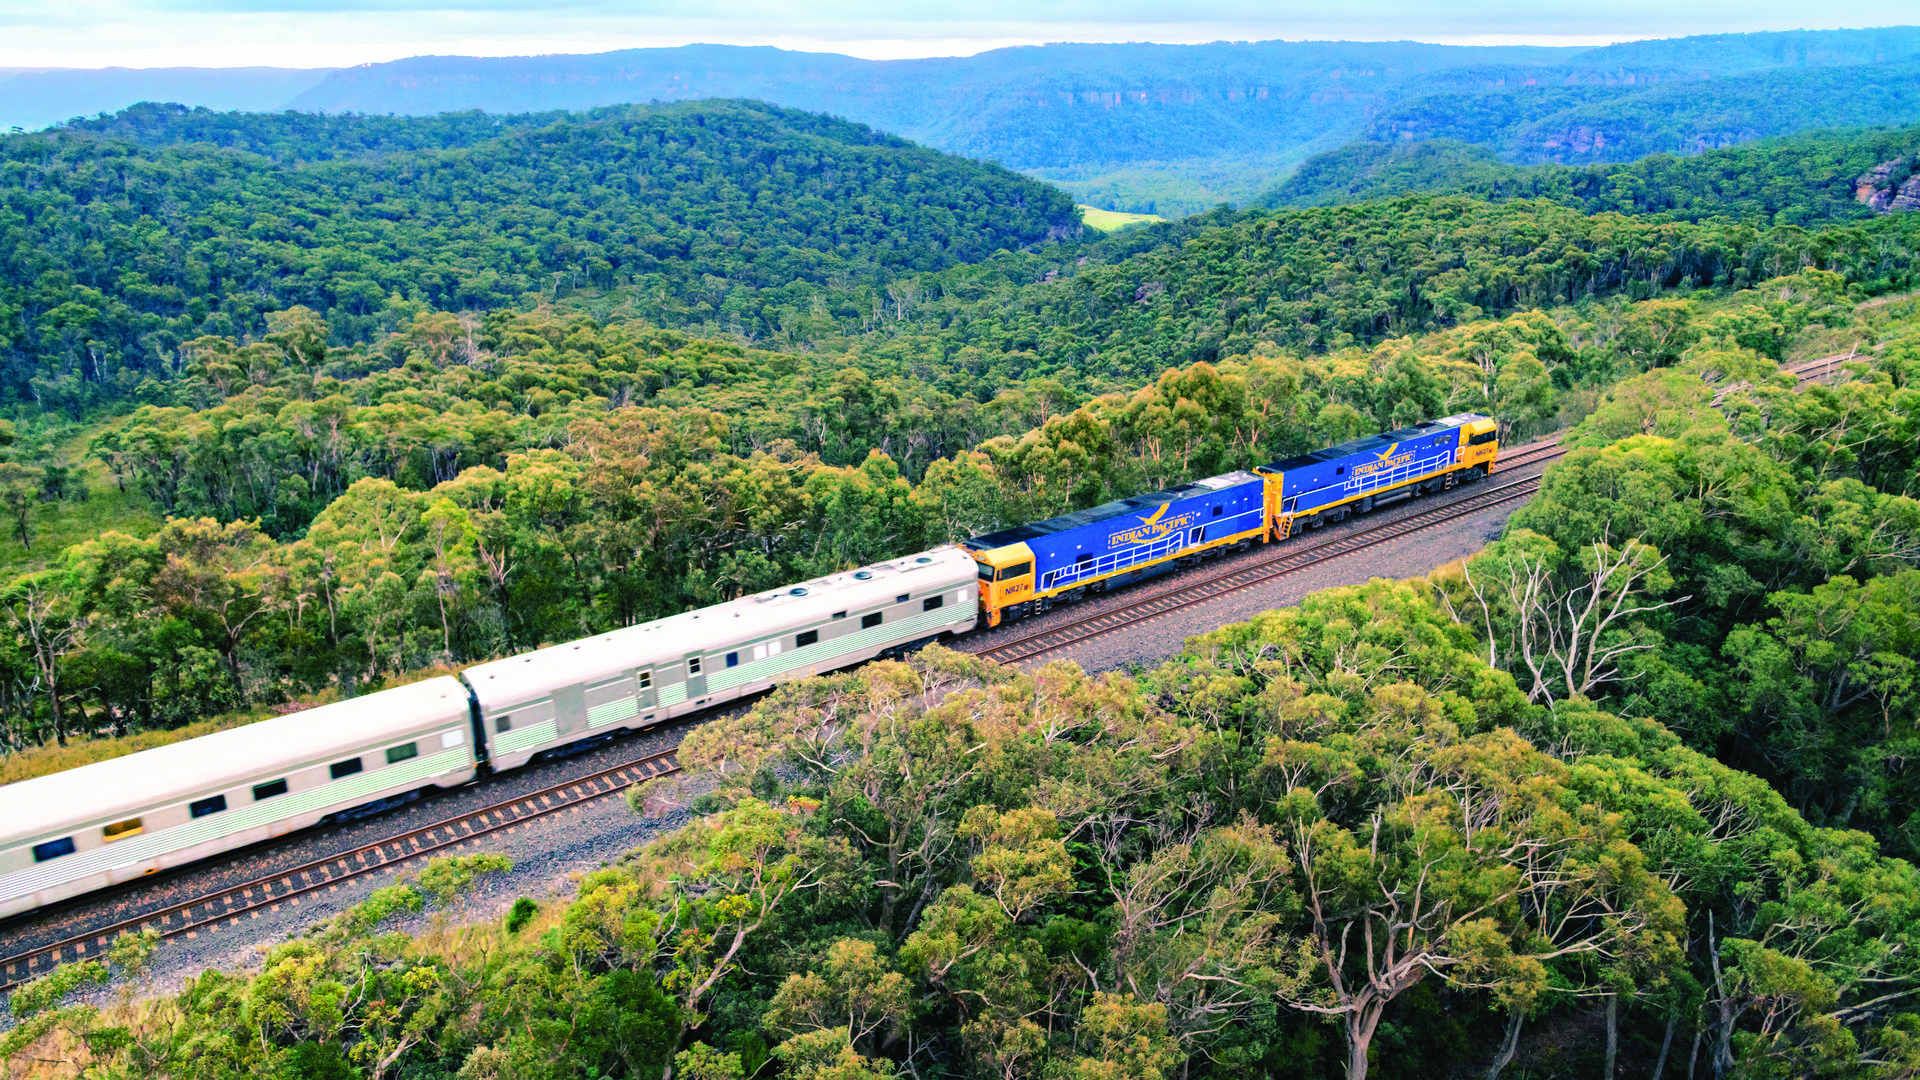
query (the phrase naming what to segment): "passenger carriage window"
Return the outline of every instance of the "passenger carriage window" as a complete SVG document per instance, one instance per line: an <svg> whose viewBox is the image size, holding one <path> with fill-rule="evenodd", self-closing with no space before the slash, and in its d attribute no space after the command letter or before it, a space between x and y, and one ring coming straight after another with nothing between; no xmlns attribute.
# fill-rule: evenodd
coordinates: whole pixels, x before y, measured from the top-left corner
<svg viewBox="0 0 1920 1080"><path fill-rule="evenodd" d="M73 853L75 846L72 838L68 837L46 842L33 847L34 858L36 862L42 862L65 855Z"/></svg>
<svg viewBox="0 0 1920 1080"><path fill-rule="evenodd" d="M216 795L205 799L195 801L190 803L190 816L195 819L224 811L228 808L224 795Z"/></svg>
<svg viewBox="0 0 1920 1080"><path fill-rule="evenodd" d="M495 723L496 733L503 733L512 730L512 719L510 715L503 715L496 718Z"/></svg>
<svg viewBox="0 0 1920 1080"><path fill-rule="evenodd" d="M253 801L261 801L285 794L289 790L287 780L280 779L254 786L252 790Z"/></svg>
<svg viewBox="0 0 1920 1080"><path fill-rule="evenodd" d="M883 616L882 613L876 612L865 615L862 618L861 625L863 629L881 625Z"/></svg>
<svg viewBox="0 0 1920 1080"><path fill-rule="evenodd" d="M726 654L726 668L732 668L738 665L739 652L730 652Z"/></svg>
<svg viewBox="0 0 1920 1080"><path fill-rule="evenodd" d="M329 767L332 779L338 779L361 772L363 768L362 758L358 757L335 763Z"/></svg>
<svg viewBox="0 0 1920 1080"><path fill-rule="evenodd" d="M126 838L141 833L143 829L141 818L133 818L105 826L102 831L103 838L108 841L113 841Z"/></svg>
<svg viewBox="0 0 1920 1080"><path fill-rule="evenodd" d="M809 630L797 634L795 640L797 648L809 646L818 642L818 630Z"/></svg>
<svg viewBox="0 0 1920 1080"><path fill-rule="evenodd" d="M386 759L388 764L393 764L419 756L418 755L417 741L386 749Z"/></svg>
<svg viewBox="0 0 1920 1080"><path fill-rule="evenodd" d="M643 670L638 672L636 677L638 688L643 690L651 688L651 674L650 670Z"/></svg>
<svg viewBox="0 0 1920 1080"><path fill-rule="evenodd" d="M841 611L833 613L832 618L837 620L847 618L848 612L846 611Z"/></svg>
<svg viewBox="0 0 1920 1080"><path fill-rule="evenodd" d="M944 595L936 595L925 598L922 604L924 611L929 611L937 609L941 607L944 599Z"/></svg>
<svg viewBox="0 0 1920 1080"><path fill-rule="evenodd" d="M907 603L910 599L910 594L900 594L896 596L896 603Z"/></svg>
<svg viewBox="0 0 1920 1080"><path fill-rule="evenodd" d="M688 660L688 671L689 675L697 675L701 673L702 669L702 658L698 657L693 657Z"/></svg>

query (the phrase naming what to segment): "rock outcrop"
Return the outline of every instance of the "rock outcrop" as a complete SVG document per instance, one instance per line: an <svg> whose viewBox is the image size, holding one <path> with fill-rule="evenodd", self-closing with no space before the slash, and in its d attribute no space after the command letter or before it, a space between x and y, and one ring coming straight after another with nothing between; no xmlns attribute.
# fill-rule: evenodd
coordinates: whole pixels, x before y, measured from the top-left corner
<svg viewBox="0 0 1920 1080"><path fill-rule="evenodd" d="M1888 213L1920 210L1920 155L1912 155L1881 163L1854 180L1857 201L1866 205L1879 213Z"/></svg>

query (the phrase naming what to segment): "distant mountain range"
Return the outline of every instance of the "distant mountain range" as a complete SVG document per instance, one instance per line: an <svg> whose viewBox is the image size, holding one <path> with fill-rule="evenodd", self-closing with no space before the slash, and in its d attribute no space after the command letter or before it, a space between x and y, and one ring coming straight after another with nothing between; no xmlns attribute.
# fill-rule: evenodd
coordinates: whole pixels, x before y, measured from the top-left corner
<svg viewBox="0 0 1920 1080"><path fill-rule="evenodd" d="M1249 201L1301 160L1356 140L1399 141L1444 137L1486 147L1508 161L1580 163L1626 160L1656 151L1688 153L1816 127L1920 122L1920 27L1724 35L1624 43L1598 49L1333 42L1218 43L1198 46L1069 44L995 50L970 57L883 61L755 47L709 45L537 57L423 57L343 69L0 70L0 126L34 127L150 99L223 109L429 114L469 110L506 114L697 98L752 98L851 118L939 149L1005 164L1064 185L1081 200L1122 210L1182 213L1222 200Z"/></svg>

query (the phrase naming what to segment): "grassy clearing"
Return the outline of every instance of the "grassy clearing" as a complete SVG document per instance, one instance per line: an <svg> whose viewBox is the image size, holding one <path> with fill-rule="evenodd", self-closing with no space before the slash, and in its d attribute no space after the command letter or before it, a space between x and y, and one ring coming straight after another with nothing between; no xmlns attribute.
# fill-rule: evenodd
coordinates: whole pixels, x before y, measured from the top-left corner
<svg viewBox="0 0 1920 1080"><path fill-rule="evenodd" d="M1125 213L1105 210L1089 206L1081 205L1083 223L1088 227L1103 232L1111 232L1131 226L1147 223L1157 223L1166 220L1157 214L1145 214Z"/></svg>
<svg viewBox="0 0 1920 1080"><path fill-rule="evenodd" d="M51 457L77 466L77 477L89 493L87 500L40 504L35 508L31 550L22 545L8 520L0 530L0 573L12 575L45 568L60 561L63 550L112 530L139 536L149 535L159 528L163 520L142 497L121 491L104 464L88 453L88 445L105 425L97 425L78 430L59 444ZM29 460L25 464L41 464L45 462Z"/></svg>

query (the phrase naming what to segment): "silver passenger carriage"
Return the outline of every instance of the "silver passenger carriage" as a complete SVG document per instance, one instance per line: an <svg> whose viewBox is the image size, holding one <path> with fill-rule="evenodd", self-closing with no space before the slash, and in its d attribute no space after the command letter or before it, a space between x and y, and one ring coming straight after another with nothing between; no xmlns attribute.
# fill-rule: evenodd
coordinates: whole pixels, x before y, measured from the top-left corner
<svg viewBox="0 0 1920 1080"><path fill-rule="evenodd" d="M453 787L475 778L476 762L468 694L457 678L446 676L0 787L0 916L10 915L318 823L324 818L432 786Z"/></svg>
<svg viewBox="0 0 1920 1080"><path fill-rule="evenodd" d="M767 688L779 681L845 667L941 634L970 630L977 617L976 565L965 551L945 547L467 669L463 674L478 703L494 770L516 767L541 751L622 728L639 728Z"/></svg>

